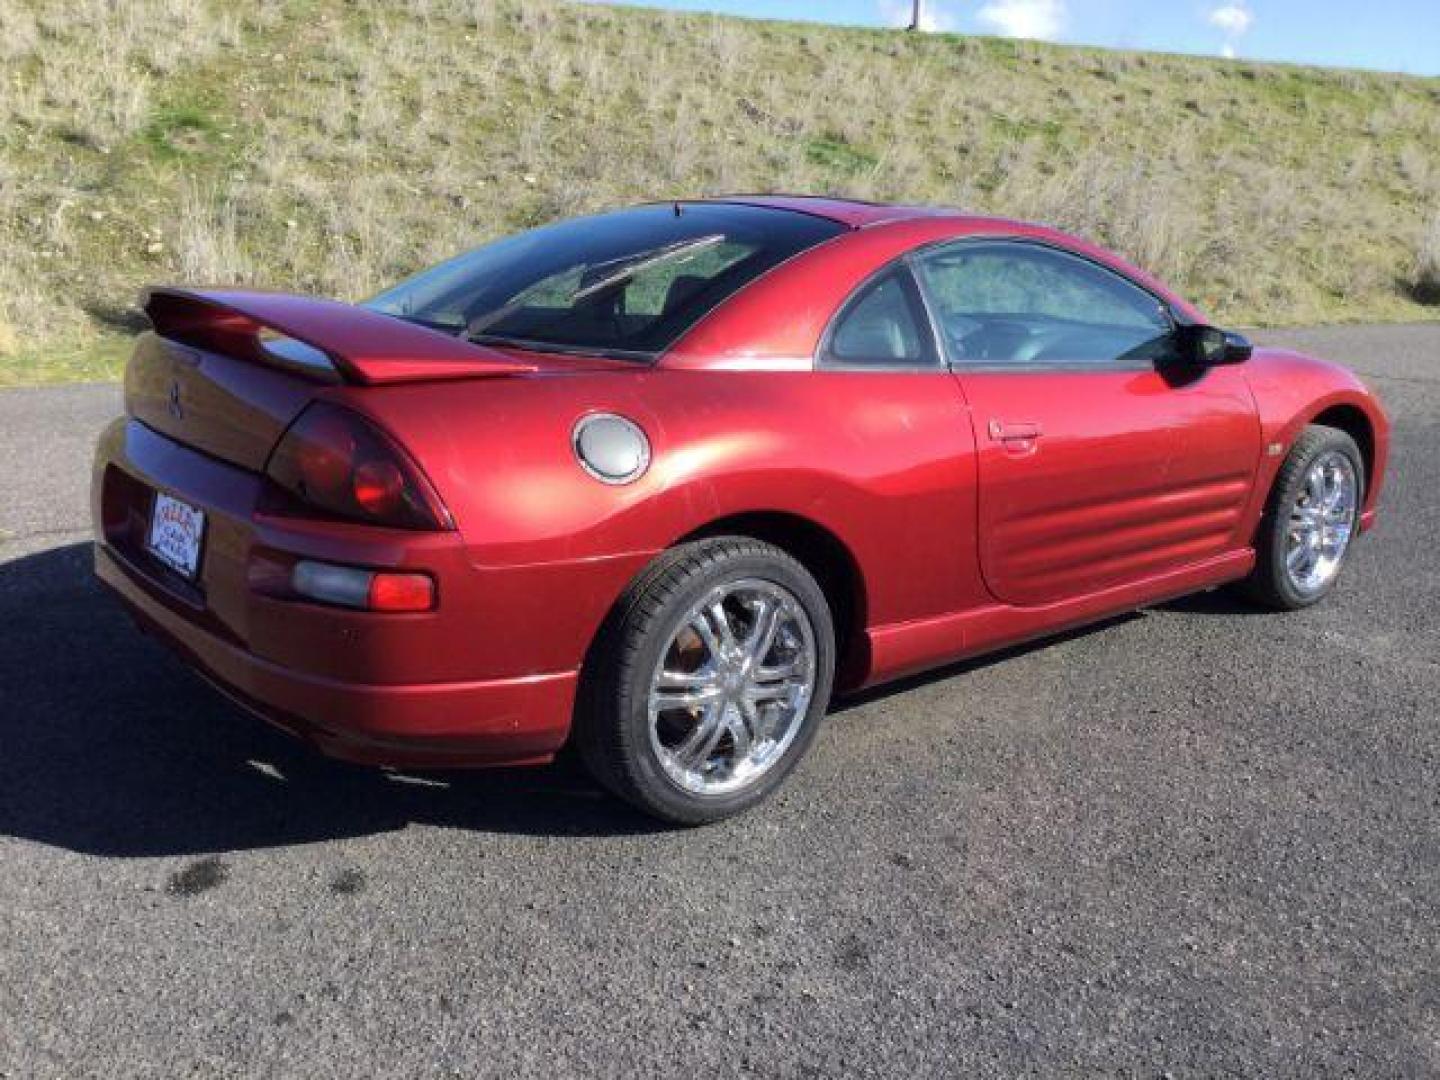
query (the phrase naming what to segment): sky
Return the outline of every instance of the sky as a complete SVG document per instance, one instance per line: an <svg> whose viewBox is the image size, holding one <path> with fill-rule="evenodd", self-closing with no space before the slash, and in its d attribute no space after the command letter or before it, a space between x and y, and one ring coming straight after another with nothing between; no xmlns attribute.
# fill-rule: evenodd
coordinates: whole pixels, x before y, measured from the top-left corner
<svg viewBox="0 0 1440 1080"><path fill-rule="evenodd" d="M925 0L927 28L1127 48L1181 52L1440 75L1440 0L1170 0ZM908 24L912 0L639 0L646 6L762 17L876 26Z"/></svg>

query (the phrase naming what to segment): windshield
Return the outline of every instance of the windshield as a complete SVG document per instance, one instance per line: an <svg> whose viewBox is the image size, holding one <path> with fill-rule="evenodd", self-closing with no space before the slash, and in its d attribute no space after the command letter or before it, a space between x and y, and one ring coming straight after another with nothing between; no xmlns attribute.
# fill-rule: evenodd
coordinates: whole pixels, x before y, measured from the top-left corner
<svg viewBox="0 0 1440 1080"><path fill-rule="evenodd" d="M589 352L647 360L662 352L724 299L777 264L842 232L843 225L792 211L732 204L681 204L641 207L563 222L497 241L423 272L367 302L366 307L485 343L564 351Z"/></svg>

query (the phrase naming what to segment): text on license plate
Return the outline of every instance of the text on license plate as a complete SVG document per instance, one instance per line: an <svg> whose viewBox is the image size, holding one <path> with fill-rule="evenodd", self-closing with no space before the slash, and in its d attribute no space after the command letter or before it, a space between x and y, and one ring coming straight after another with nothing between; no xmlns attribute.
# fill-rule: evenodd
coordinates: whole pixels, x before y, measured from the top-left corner
<svg viewBox="0 0 1440 1080"><path fill-rule="evenodd" d="M158 559L188 579L194 579L200 560L204 529L204 513L183 501L157 492L153 508L147 544L149 551Z"/></svg>

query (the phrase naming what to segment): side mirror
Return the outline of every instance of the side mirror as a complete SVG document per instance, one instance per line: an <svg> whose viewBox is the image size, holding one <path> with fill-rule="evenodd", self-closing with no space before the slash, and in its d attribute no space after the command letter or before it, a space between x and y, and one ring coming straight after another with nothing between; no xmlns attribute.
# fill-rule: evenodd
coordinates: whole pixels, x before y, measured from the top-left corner
<svg viewBox="0 0 1440 1080"><path fill-rule="evenodd" d="M1247 363L1253 357L1254 347L1250 340L1237 332L1225 332L1227 344L1223 362L1229 364Z"/></svg>
<svg viewBox="0 0 1440 1080"><path fill-rule="evenodd" d="M1177 327L1175 337L1180 357L1186 363L1204 367L1247 362L1253 354L1253 346L1244 336L1202 324L1190 324Z"/></svg>

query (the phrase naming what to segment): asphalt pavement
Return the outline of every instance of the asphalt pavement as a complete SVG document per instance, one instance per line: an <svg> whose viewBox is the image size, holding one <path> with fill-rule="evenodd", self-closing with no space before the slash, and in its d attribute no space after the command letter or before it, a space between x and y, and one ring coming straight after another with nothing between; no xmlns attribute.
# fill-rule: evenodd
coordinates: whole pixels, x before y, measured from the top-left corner
<svg viewBox="0 0 1440 1080"><path fill-rule="evenodd" d="M774 802L740 819L698 831L665 831L602 795L572 767L409 778L330 763L233 709L131 625L90 580L85 508L91 443L120 400L110 385L0 392L0 1076L338 1075L919 1077L942 1076L1440 1076L1440 326L1314 330L1261 335L1353 364L1381 393L1395 420L1394 458L1379 530L1362 541L1336 594L1316 610L1262 615L1221 593L1185 600L865 697L835 710L810 757Z"/></svg>

